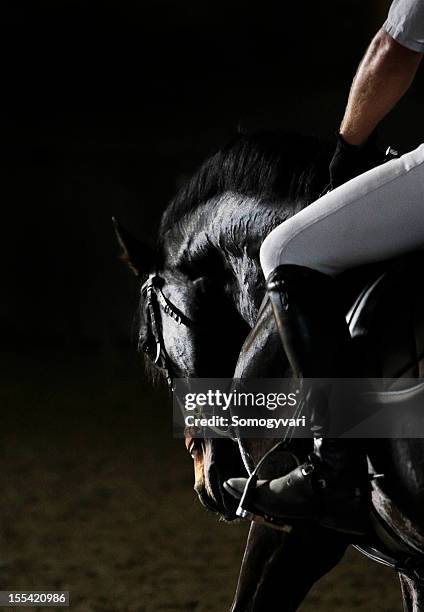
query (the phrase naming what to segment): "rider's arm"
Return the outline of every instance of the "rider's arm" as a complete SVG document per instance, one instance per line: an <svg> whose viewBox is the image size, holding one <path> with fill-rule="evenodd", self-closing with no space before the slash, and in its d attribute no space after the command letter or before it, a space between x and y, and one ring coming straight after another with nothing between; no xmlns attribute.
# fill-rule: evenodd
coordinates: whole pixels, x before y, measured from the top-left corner
<svg viewBox="0 0 424 612"><path fill-rule="evenodd" d="M340 129L340 133L347 143L355 145L360 145L364 143L379 123L407 91L412 82L418 67L422 58L422 54L399 43L382 28L373 39L363 59L360 64L351 88L347 105Z"/></svg>

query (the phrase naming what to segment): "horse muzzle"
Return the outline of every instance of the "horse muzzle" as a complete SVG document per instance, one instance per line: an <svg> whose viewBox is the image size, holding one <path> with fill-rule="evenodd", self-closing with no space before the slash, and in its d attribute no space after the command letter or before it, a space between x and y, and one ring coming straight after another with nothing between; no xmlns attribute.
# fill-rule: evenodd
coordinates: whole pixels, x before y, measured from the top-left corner
<svg viewBox="0 0 424 612"><path fill-rule="evenodd" d="M224 465L228 465L227 469L222 469L215 459L217 457L222 457L222 452L218 453L214 452L217 441L207 440L186 436L185 445L193 460L195 482L194 489L203 505L212 512L220 514L226 521L231 521L236 519L237 504L233 497L225 491L223 484L227 478L236 473L240 473L244 475L243 469L238 460L238 455L235 455L237 462L235 466L233 461L223 461ZM225 459L230 459L227 453Z"/></svg>

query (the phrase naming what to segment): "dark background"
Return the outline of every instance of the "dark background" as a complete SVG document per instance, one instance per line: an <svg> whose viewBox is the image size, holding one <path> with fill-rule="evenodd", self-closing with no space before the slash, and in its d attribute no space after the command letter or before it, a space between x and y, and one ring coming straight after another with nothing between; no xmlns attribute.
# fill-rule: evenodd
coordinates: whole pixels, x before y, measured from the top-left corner
<svg viewBox="0 0 424 612"><path fill-rule="evenodd" d="M127 333L133 295L125 271L118 269L110 221L114 213L137 235L152 240L158 217L178 185L205 157L241 127L246 130L282 128L331 138L340 120L352 76L369 39L383 19L386 2L333 1L322 3L267 1L250 5L240 0L171 2L167 0L102 2L68 0L25 3L18 0L2 4L1 142L3 178L0 184L4 229L1 242L4 246L0 338L10 344L94 344L100 347ZM389 141L406 148L420 141L422 130L418 112L423 90L422 75L400 110L390 119Z"/></svg>
<svg viewBox="0 0 424 612"><path fill-rule="evenodd" d="M369 40L384 19L388 2L331 1L326 3L266 1L249 5L239 0L189 0L91 1L61 0L23 2L19 0L1 3L1 231L0 340L2 347L3 480L8 499L3 508L4 571L0 570L1 587L72 585L84 610L222 610L233 588L242 545L241 533L215 530L191 499L191 465L170 435L169 403L165 395L151 392L131 343L131 322L137 299L138 283L119 262L110 219L114 213L138 237L151 242L161 213L175 190L202 160L236 131L279 128L332 138L342 114L352 76ZM174 576L181 545L187 546L187 536L173 544L173 537L184 530L198 553L204 536L222 562L216 571L229 576L227 587L209 585L203 596L183 594L184 575ZM423 72L408 95L382 127L381 142L409 149L422 140ZM118 573L132 594L127 603L116 604L116 589L99 602L93 592ZM156 569L145 570L141 560L146 541L160 543L162 558ZM176 583L166 603L151 604L156 579ZM358 605L364 610L379 608L367 592ZM84 547L74 545L83 532L88 558L78 557ZM115 563L120 544L124 559L119 567ZM85 577L83 583L74 582L79 570ZM177 505L180 524L172 524ZM124 493L117 495L122 482L128 482ZM219 604L213 599L221 587ZM98 534L103 519L108 526ZM40 545L46 567L40 563Z"/></svg>

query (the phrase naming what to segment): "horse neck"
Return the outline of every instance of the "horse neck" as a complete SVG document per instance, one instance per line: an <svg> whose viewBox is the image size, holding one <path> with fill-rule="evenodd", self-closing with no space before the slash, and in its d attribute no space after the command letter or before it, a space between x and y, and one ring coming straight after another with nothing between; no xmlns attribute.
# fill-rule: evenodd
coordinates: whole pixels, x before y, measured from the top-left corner
<svg viewBox="0 0 424 612"><path fill-rule="evenodd" d="M222 268L215 272L216 276L222 275L225 285L226 293L243 319L252 327L255 323L264 291L264 280L259 261L259 252L262 241L271 230L289 216L283 205L273 207L254 197L248 197L235 193L227 193L214 200L206 202L196 216L197 221L189 224L190 235L182 249L187 254L190 250L193 257L198 252L202 252L204 258L205 247L213 261L219 261Z"/></svg>

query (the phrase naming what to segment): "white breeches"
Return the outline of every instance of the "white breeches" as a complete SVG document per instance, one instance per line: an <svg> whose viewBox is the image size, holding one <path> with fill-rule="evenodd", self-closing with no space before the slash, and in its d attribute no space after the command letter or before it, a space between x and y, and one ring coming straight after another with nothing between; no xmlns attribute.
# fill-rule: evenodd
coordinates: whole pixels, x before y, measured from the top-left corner
<svg viewBox="0 0 424 612"><path fill-rule="evenodd" d="M363 264L391 258L413 250L424 248L424 143L415 150L375 168L349 181L325 195L277 227L265 238L260 251L260 261L266 279L276 266L284 264L294 264L309 267L330 275L335 276L345 270Z"/></svg>

